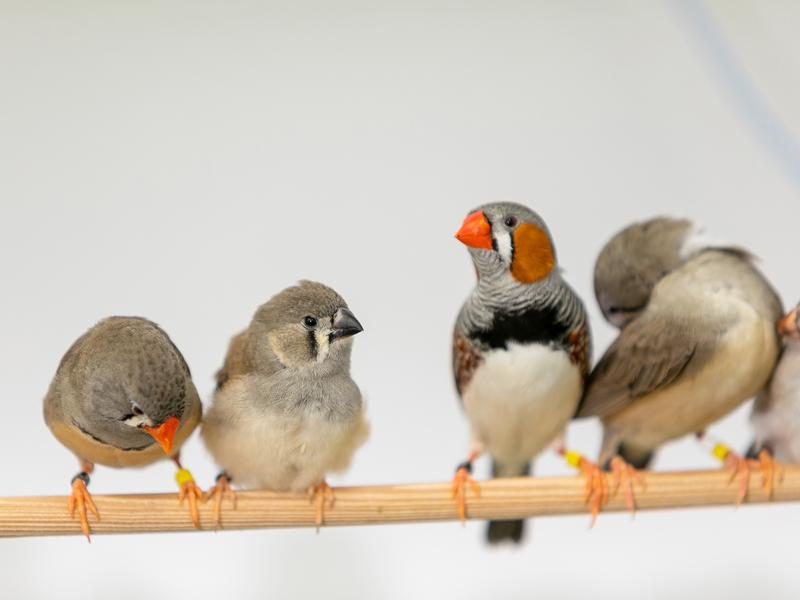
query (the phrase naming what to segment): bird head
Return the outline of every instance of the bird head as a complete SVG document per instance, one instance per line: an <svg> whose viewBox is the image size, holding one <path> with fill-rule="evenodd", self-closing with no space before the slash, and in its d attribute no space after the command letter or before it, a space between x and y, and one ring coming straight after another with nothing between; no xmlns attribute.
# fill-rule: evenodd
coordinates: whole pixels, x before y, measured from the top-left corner
<svg viewBox="0 0 800 600"><path fill-rule="evenodd" d="M655 285L664 277L683 263L686 258L683 251L687 237L692 229L691 221L666 218L657 218L631 225L614 236L603 248L595 264L594 283L596 297L605 318L618 328L622 328L639 315L646 308Z"/></svg>
<svg viewBox="0 0 800 600"><path fill-rule="evenodd" d="M794 341L800 341L800 318L798 313L800 313L800 304L795 309L788 313L778 324L778 330L780 334Z"/></svg>
<svg viewBox="0 0 800 600"><path fill-rule="evenodd" d="M191 399L195 393L189 369L180 353L168 336L156 324L137 317L112 317L103 321L86 333L93 352L82 353L78 366L87 376L87 393L79 398L80 407L74 422L86 432L99 440L121 449L141 450L157 442L168 456L172 454L175 435Z"/></svg>
<svg viewBox="0 0 800 600"><path fill-rule="evenodd" d="M168 398L157 393L152 394L145 390L135 390L131 388L125 393L109 397L110 402L106 404L105 411L113 411L112 417L118 424L117 429L119 433L128 434L135 432L143 432L160 445L166 455L171 455L175 436L181 422L180 418L184 409L184 394Z"/></svg>
<svg viewBox="0 0 800 600"><path fill-rule="evenodd" d="M302 368L324 365L338 365L349 366L349 359L353 336L364 330L342 297L329 287L319 283L301 280L298 285L285 289L259 308L251 326L256 335L257 355L259 345L263 347L285 367Z"/></svg>
<svg viewBox="0 0 800 600"><path fill-rule="evenodd" d="M509 276L519 284L533 284L547 279L556 268L556 254L549 231L540 216L527 207L512 203L494 203L485 205L469 213L455 237L469 248L479 278Z"/></svg>

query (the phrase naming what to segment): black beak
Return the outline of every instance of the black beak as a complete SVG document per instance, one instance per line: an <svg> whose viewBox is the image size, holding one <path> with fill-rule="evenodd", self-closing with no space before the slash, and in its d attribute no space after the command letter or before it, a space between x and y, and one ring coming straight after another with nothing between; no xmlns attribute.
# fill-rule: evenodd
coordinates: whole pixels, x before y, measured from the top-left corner
<svg viewBox="0 0 800 600"><path fill-rule="evenodd" d="M350 337L362 331L363 328L352 312L346 308L339 308L335 313L332 324L332 329L329 340L333 341L337 339Z"/></svg>

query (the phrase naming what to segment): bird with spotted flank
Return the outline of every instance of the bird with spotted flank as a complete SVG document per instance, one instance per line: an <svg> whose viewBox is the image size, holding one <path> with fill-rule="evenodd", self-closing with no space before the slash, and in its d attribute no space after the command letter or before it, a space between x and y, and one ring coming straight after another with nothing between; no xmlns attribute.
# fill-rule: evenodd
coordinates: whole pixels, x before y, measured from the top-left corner
<svg viewBox="0 0 800 600"><path fill-rule="evenodd" d="M479 487L471 478L473 462L484 452L492 457L494 477L515 477L529 475L531 462L546 448L553 445L566 454L561 441L564 430L575 413L582 395L591 360L591 335L583 302L563 278L558 266L554 244L546 224L538 214L523 205L508 203L495 203L482 206L468 214L456 236L469 250L477 276L477 283L458 314L453 336L453 369L456 387L471 429L471 447L468 459L458 467L453 483L453 494L462 520L466 517L468 491L479 493ZM606 480L594 463L579 457L572 462L586 473L594 515L609 492ZM494 521L489 524L488 537L490 543L520 542L523 535L523 521Z"/></svg>

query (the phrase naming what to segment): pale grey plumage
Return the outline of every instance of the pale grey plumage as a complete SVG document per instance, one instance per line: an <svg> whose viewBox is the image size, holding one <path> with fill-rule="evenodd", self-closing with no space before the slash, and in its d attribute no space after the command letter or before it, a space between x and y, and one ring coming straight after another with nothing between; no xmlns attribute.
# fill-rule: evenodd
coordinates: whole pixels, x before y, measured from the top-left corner
<svg viewBox="0 0 800 600"><path fill-rule="evenodd" d="M204 421L202 436L208 448L220 466L240 485L278 490L303 490L320 483L328 471L342 470L348 465L354 451L366 438L368 430L361 393L349 374L352 340L349 336L362 330L340 295L322 284L304 281L278 294L258 309L248 328L232 340L224 366L218 375L218 389ZM305 322L309 317L317 322L312 328Z"/></svg>
<svg viewBox="0 0 800 600"><path fill-rule="evenodd" d="M579 416L601 416L604 423L605 435L601 460L608 460L622 445L638 456L645 456L667 441L703 429L758 393L767 382L777 359L779 346L774 324L781 314L781 303L772 287L754 266L748 256L738 251L704 250L657 282L644 312L624 328L591 374Z"/></svg>
<svg viewBox="0 0 800 600"><path fill-rule="evenodd" d="M683 263L685 258L681 250L693 227L689 220L660 217L630 225L615 235L603 248L596 261L594 273L594 285L596 297L601 310L608 321L621 328L643 311L646 306L653 288L660 279Z"/></svg>
<svg viewBox="0 0 800 600"><path fill-rule="evenodd" d="M781 331L785 339L785 343L782 356L768 387L755 403L751 419L756 434L755 449L767 449L778 462L800 463L800 322L798 316L800 304L781 323Z"/></svg>
<svg viewBox="0 0 800 600"><path fill-rule="evenodd" d="M117 467L142 465L165 457L154 438L142 429L142 425L157 426L171 417L177 417L181 423L179 442L186 438L199 420L201 405L188 368L181 354L164 331L148 320L136 317L111 317L100 322L77 340L63 357L44 401L44 414L46 422L58 439L83 460ZM174 451L178 450L181 443L175 443Z"/></svg>

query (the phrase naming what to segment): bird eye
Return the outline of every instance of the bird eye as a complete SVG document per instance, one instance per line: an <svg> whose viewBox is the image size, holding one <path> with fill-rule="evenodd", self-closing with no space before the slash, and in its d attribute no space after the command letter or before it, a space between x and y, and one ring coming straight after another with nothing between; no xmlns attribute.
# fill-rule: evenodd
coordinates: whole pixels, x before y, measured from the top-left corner
<svg viewBox="0 0 800 600"><path fill-rule="evenodd" d="M143 411L137 406L135 404L132 408L132 411L134 415L139 416L143 415Z"/></svg>
<svg viewBox="0 0 800 600"><path fill-rule="evenodd" d="M304 326L308 329L312 329L316 327L317 325L317 319L311 316L307 316L303 318L302 322Z"/></svg>
<svg viewBox="0 0 800 600"><path fill-rule="evenodd" d="M508 228L512 228L516 226L517 224L517 220L514 216L510 216L505 218L504 223Z"/></svg>
<svg viewBox="0 0 800 600"><path fill-rule="evenodd" d="M611 315L615 315L621 313L622 311L623 310L618 307L614 306L610 306L608 309L609 314Z"/></svg>

